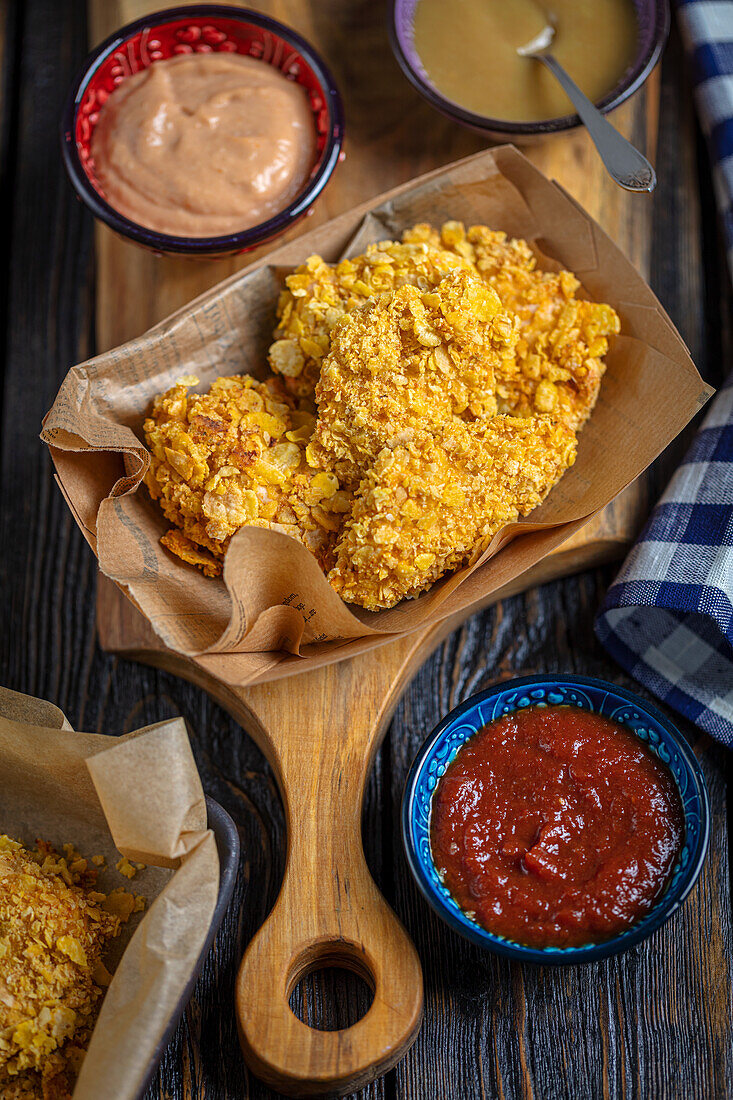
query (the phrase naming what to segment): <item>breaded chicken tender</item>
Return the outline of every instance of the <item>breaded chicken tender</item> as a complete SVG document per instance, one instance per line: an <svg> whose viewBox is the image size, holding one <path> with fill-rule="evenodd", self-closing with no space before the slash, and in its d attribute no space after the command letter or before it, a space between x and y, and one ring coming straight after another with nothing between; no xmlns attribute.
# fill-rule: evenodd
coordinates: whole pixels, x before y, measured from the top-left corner
<svg viewBox="0 0 733 1100"><path fill-rule="evenodd" d="M277 308L278 323L269 352L269 363L274 372L283 376L290 391L301 397L312 397L319 376L321 361L329 351L331 330L344 315L384 294L407 284L426 290L436 285L446 273L459 268L469 269L470 265L454 251L437 248L422 242L411 244L384 241L368 247L364 254L332 266L315 254L286 278L286 289L281 293Z"/></svg>
<svg viewBox="0 0 733 1100"><path fill-rule="evenodd" d="M619 318L611 306L584 300L575 274L540 270L529 243L483 227L449 221L439 230L424 223L404 232L402 242L382 241L360 255L333 265L314 255L288 276L277 306L278 321L268 358L273 375L266 383L244 376L219 378L205 395L188 392L198 379L186 378L156 400L144 430L153 459L145 483L173 526L161 539L170 552L211 576L220 576L229 539L243 525L253 525L285 532L310 550L342 599L376 611L417 595L449 571L476 559L500 528L535 508L575 458L576 436L598 400L609 336L619 331Z"/></svg>
<svg viewBox="0 0 733 1100"><path fill-rule="evenodd" d="M162 543L173 553L213 577L222 573L222 561L232 534L245 524L281 531L299 540L312 552L324 570L330 566L335 540L351 501L333 472L313 469L305 460L305 447L312 434L314 419L311 413L300 409L277 377L262 383L248 376L219 377L205 394L188 393L199 380L191 376L180 379L172 389L157 397L144 427L152 462L145 480L151 495L176 529L163 536Z"/></svg>
<svg viewBox="0 0 733 1100"><path fill-rule="evenodd" d="M620 332L619 318L611 306L576 298L580 283L570 271L550 272L540 270L528 243L480 225L466 229L459 221L445 222L440 231L423 223L403 233L403 241L453 251L470 265L498 294L503 306L519 318L519 337L514 360L506 359L495 383L499 411L521 416L548 414L578 431L595 407L605 366L603 359L608 349L608 336Z"/></svg>
<svg viewBox="0 0 733 1100"><path fill-rule="evenodd" d="M312 465L334 469L341 483L353 487L384 445L405 438L414 429L438 430L455 415L470 421L492 416L496 411L494 378L504 359L513 359L517 322L503 309L495 292L472 273L458 269L427 292L408 285L344 316L331 333L331 350L323 360L316 395L318 413L313 440L307 447L307 456Z"/></svg>
<svg viewBox="0 0 733 1100"><path fill-rule="evenodd" d="M575 432L547 417L517 418L498 415L483 423L465 424L454 418L440 434L417 430L409 440L383 447L360 485L351 513L336 547L336 561L327 578L343 600L374 610L392 607L402 599L415 597L447 572L476 559L503 526L528 513L540 503L576 457Z"/></svg>

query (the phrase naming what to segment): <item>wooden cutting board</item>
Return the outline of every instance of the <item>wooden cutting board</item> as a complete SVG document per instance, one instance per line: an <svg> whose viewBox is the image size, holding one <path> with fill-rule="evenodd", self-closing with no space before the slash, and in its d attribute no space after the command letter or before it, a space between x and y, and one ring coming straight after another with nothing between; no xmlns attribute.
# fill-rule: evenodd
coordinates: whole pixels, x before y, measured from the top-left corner
<svg viewBox="0 0 733 1100"><path fill-rule="evenodd" d="M236 1008L244 1054L252 1070L280 1091L298 1095L353 1091L394 1064L416 1036L422 1009L422 975L413 945L372 881L364 859L361 841L361 801L371 762L403 686L440 640L459 623L453 620L371 649L346 662L248 689L232 689L197 664L165 649L133 607L111 583L99 577L98 626L101 647L169 669L203 687L243 725L267 755L277 775L285 807L289 841L286 871L277 904L245 953L237 983ZM483 148L487 143L431 111L404 80L388 47L385 7L370 0L275 0L247 4L293 26L323 53L344 95L346 118L345 159L304 227L309 228L407 179ZM125 342L261 254L215 262L155 257L97 226L96 340L100 351ZM524 146L523 151L549 176L558 180L601 224L643 273L648 270L652 199L625 193L609 181L584 131ZM642 477L581 531L512 586L511 592L621 556L648 511L647 482ZM289 1007L289 995L306 972L327 965L341 965L360 973L374 989L373 1006L355 1026L340 1032L315 1031L299 1021ZM614 123L653 159L658 117L658 80L653 76L644 90L614 115ZM90 42L97 42L121 25L161 7L146 0L90 0Z"/></svg>

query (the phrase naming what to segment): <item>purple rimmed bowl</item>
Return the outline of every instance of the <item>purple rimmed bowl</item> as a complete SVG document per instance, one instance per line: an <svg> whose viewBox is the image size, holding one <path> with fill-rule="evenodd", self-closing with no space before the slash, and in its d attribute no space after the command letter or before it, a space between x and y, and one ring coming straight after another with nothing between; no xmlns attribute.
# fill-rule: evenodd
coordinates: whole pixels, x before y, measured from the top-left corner
<svg viewBox="0 0 733 1100"><path fill-rule="evenodd" d="M209 257L244 253L279 236L305 215L323 190L339 161L343 138L343 112L340 94L326 65L310 44L294 31L271 18L247 9L215 4L201 4L162 10L122 27L89 54L69 93L61 128L62 153L66 170L77 194L94 215L120 235L158 253ZM185 53L236 52L262 60L305 88L313 115L316 144L315 163L302 189L288 205L269 220L233 234L205 238L176 236L157 232L127 218L108 203L96 176L90 145L100 109L110 94L126 77L162 60Z"/></svg>
<svg viewBox="0 0 733 1100"><path fill-rule="evenodd" d="M479 115L446 98L431 81L415 48L413 32L414 14L420 0L392 0L389 21L389 32L392 49L405 76L417 90L432 106L452 120L492 138L528 140L543 135L571 129L582 124L577 114L531 122L516 122ZM668 0L632 0L637 17L637 46L634 60L608 95L597 103L598 108L605 114L624 102L642 86L658 62L669 34L670 17Z"/></svg>

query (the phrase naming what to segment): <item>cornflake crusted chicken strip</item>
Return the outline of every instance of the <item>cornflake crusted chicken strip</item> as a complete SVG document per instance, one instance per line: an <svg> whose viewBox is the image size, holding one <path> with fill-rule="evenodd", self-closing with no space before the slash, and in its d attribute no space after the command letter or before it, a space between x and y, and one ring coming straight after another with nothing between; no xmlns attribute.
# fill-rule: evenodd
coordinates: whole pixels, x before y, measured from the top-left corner
<svg viewBox="0 0 733 1100"><path fill-rule="evenodd" d="M410 440L382 449L361 484L353 508L336 548L336 561L327 578L343 600L374 610L392 607L404 598L415 597L445 573L476 559L503 526L536 507L575 459L576 437L570 429L548 417L520 418L497 416L482 424L466 425L454 419L439 436L420 430Z"/></svg>
<svg viewBox="0 0 733 1100"><path fill-rule="evenodd" d="M207 576L221 575L223 558L232 535L243 525L273 528L300 540L314 555L323 569L329 569L336 537L350 504L350 496L340 489L335 473L311 468L305 460L305 446L313 431L314 417L307 409L300 409L276 377L262 383L246 375L217 378L206 394L188 393L198 378L183 377L172 389L157 397L144 429L152 461L145 480L151 495L176 529L163 536L162 544L183 560L200 567Z"/></svg>
<svg viewBox="0 0 733 1100"><path fill-rule="evenodd" d="M518 316L520 328L515 360L505 360L497 376L496 391L499 411L521 416L546 413L577 430L584 424L596 403L605 366L603 359L608 349L608 336L620 332L619 318L611 306L576 298L580 283L570 271L548 272L538 269L536 259L526 240L507 238L506 234L478 224L466 230L461 222L450 221L439 231L424 223L403 233L404 242L451 250L468 262L498 294L504 307Z"/></svg>
<svg viewBox="0 0 733 1100"><path fill-rule="evenodd" d="M331 330L344 315L385 293L408 284L426 290L436 285L446 273L459 268L470 269L470 264L454 251L434 247L422 241L408 244L384 241L368 247L364 254L332 266L315 254L286 278L286 289L281 293L277 308L278 323L269 353L269 363L274 372L283 376L290 391L301 397L312 397L319 376L321 361L329 351Z"/></svg>
<svg viewBox="0 0 733 1100"><path fill-rule="evenodd" d="M330 352L323 361L316 393L318 412L313 440L307 447L307 458L313 465L334 468L342 484L355 485L382 447L416 429L438 430L455 415L470 420L491 417L496 411L494 376L506 359L513 359L517 324L502 308L497 294L469 271L455 271L427 292L408 285L346 315L332 331Z"/></svg>
<svg viewBox="0 0 733 1100"><path fill-rule="evenodd" d="M144 908L143 900L119 888L108 895L95 891L96 873L71 845L65 845L63 857L40 840L36 851L29 851L5 835L0 835L0 1095L6 1100L68 1100L95 1021L104 988L111 978L102 962L103 952L131 914Z"/></svg>

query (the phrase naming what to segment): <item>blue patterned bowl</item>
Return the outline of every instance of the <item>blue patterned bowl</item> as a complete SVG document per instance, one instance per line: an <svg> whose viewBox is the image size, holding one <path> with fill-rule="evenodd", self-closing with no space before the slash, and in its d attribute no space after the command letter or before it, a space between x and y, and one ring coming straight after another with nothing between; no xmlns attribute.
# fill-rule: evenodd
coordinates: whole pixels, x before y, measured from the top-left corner
<svg viewBox="0 0 733 1100"><path fill-rule="evenodd" d="M699 876L708 846L710 810L705 782L697 760L683 735L653 706L621 688L601 680L582 677L557 678L534 676L505 682L473 696L450 712L428 737L419 752L408 775L402 805L402 832L408 863L420 890L437 913L452 929L478 945L505 956L543 965L568 965L599 960L631 948L661 926L680 908ZM432 797L440 778L463 744L482 726L524 707L545 705L569 705L591 711L617 722L633 732L670 769L678 788L685 816L685 841L666 890L647 915L622 933L608 940L578 947L535 949L489 932L465 915L439 877L431 853L430 824Z"/></svg>

